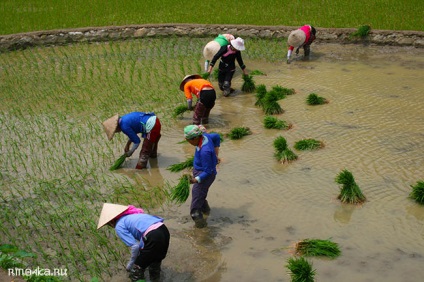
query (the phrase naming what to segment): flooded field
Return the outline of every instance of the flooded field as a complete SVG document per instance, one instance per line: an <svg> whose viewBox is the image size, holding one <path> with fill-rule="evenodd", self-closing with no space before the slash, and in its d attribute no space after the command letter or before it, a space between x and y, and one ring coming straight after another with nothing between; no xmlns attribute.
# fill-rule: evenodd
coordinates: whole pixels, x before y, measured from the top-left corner
<svg viewBox="0 0 424 282"><path fill-rule="evenodd" d="M241 93L241 71L237 71L232 83L237 91L227 98L220 94L210 117L209 131L225 133L235 127L248 126L253 134L236 141L225 139L221 146L218 174L207 198L212 209L206 229L195 229L189 214L189 201L180 207L167 203L161 194L147 197L160 199L146 207L146 193L176 183L181 173L171 173L166 167L184 161L193 154L193 146L183 142L183 127L191 122L190 112L180 119L171 119L169 113L175 105L185 101L177 86L186 73L202 72L203 62L199 53L206 39L193 39L191 45L178 51L173 47L187 43L182 39L171 38L137 43L130 42L37 49L0 55L0 85L3 93L0 118L1 183L2 191L1 204L4 208L1 241L21 246L40 254L38 262L42 268L67 265L72 282L98 276L115 281L127 281L127 273L123 269L129 252L110 230L95 230L101 205L106 201L140 206L163 217L171 233L170 251L163 263L164 281L291 281L286 265L294 243L306 238L329 239L339 244L342 254L335 259L310 258L318 281L405 281L420 281L424 273L424 208L408 198L412 185L424 179L424 104L422 100L424 85L424 49L354 45L314 44L310 60L298 59L288 65L285 61L285 50L281 44L273 42L258 47L247 40L244 58L248 71L259 70L266 74L254 76L255 85L264 84L269 89L277 85L295 89L297 93L278 101L285 112L276 117L294 125L290 130L265 129L263 125L264 114L261 108L255 106L255 93ZM163 122L162 138L159 144L159 157L144 171L134 171L137 153L118 171L109 173L108 168L122 150L126 141L122 133L109 143L101 129L101 121L117 112L121 114L134 110L155 110ZM334 178L344 169L350 170L368 201L359 206L342 204L337 199L340 189ZM278 135L286 138L288 145L298 156L298 160L283 164L275 160L273 142ZM294 142L307 138L323 141L325 147L315 151L295 151ZM327 99L329 104L314 106L306 105L306 98L312 92Z"/></svg>

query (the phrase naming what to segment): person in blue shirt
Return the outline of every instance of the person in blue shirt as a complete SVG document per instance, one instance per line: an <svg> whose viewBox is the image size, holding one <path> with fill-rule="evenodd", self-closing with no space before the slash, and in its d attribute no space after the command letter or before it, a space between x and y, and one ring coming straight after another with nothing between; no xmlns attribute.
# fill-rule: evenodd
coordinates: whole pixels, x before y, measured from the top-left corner
<svg viewBox="0 0 424 282"><path fill-rule="evenodd" d="M131 205L126 206L108 203L104 203L98 223L97 230L107 224L114 228L117 235L127 246L131 248L131 257L125 269L130 272L129 278L133 281L144 281L145 277L144 272L148 268L151 281L160 281L161 263L166 256L169 248L170 234L167 228L163 223L164 219L156 216L147 214L141 209Z"/></svg>
<svg viewBox="0 0 424 282"><path fill-rule="evenodd" d="M111 140L116 132L123 132L129 139L124 149L124 152L127 157L130 157L140 145L141 141L138 134L144 139L137 164L135 169L141 169L146 168L149 158L156 158L157 156L158 143L161 137L161 124L159 118L152 112L132 112L122 116L116 115L103 122L103 126L109 140Z"/></svg>
<svg viewBox="0 0 424 282"><path fill-rule="evenodd" d="M189 125L184 128L184 135L186 140L192 145L196 147L195 150L193 164L193 175L190 180L190 183L194 184L192 188L192 199L190 209L191 216L195 223L195 227L202 228L207 225L204 215L208 216L210 212L210 208L206 198L210 187L214 181L217 173L216 167L219 162L219 157L220 138L219 134L213 133L206 133L202 126L194 125Z"/></svg>

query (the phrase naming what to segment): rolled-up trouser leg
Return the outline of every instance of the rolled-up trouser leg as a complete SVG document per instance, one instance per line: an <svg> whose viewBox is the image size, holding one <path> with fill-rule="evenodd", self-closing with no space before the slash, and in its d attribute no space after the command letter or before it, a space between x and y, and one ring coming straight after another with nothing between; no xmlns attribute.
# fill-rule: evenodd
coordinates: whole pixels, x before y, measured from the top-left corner
<svg viewBox="0 0 424 282"><path fill-rule="evenodd" d="M223 86L223 96L227 97L228 96L230 95L231 91L231 85L230 81L224 81Z"/></svg>
<svg viewBox="0 0 424 282"><path fill-rule="evenodd" d="M152 152L154 143L149 140L146 138L144 138L144 139L139 157L138 164L137 162L136 169L142 169L147 167L147 163Z"/></svg>
<svg viewBox="0 0 424 282"><path fill-rule="evenodd" d="M305 45L303 46L304 52L304 56L307 57L310 55L310 45Z"/></svg>
<svg viewBox="0 0 424 282"><path fill-rule="evenodd" d="M209 122L209 116L211 109L209 108L205 108L205 110L203 116L201 120L201 124L208 124Z"/></svg>
<svg viewBox="0 0 424 282"><path fill-rule="evenodd" d="M161 137L161 135L159 135L159 138L158 138L156 143L153 143L153 147L152 151L150 155L151 158L157 158L158 143Z"/></svg>
<svg viewBox="0 0 424 282"><path fill-rule="evenodd" d="M153 282L160 281L161 267L161 262L154 262L148 267L150 278L150 280Z"/></svg>
<svg viewBox="0 0 424 282"><path fill-rule="evenodd" d="M194 111L193 118L193 124L198 125L202 124L201 123L201 120L204 115L205 109L206 109L203 103L199 101L196 104Z"/></svg>

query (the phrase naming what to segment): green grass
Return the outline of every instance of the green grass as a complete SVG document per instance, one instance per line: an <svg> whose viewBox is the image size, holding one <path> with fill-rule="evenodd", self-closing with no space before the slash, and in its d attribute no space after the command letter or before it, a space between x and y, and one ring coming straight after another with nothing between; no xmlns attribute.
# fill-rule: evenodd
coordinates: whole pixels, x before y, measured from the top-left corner
<svg viewBox="0 0 424 282"><path fill-rule="evenodd" d="M212 24L267 25L299 26L308 23L317 27L336 28L354 28L364 25L369 25L374 29L405 30L421 30L424 25L423 16L424 2L420 0L399 1L393 0L385 0L369 1L365 0L351 1L279 1L275 0L267 1L244 0L238 1L195 2L186 1L182 4L177 1L166 0L122 1L111 0L106 2L98 0L87 1L69 0L17 0L13 1L0 1L0 30L2 34L6 34L42 30L97 26L161 23L189 23Z"/></svg>

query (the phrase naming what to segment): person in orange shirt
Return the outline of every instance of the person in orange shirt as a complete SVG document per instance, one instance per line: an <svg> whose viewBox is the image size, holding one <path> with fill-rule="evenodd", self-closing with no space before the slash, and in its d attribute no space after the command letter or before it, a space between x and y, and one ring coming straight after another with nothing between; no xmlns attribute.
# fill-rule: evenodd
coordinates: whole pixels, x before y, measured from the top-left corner
<svg viewBox="0 0 424 282"><path fill-rule="evenodd" d="M180 90L183 91L187 100L188 109L193 111L193 94L197 97L197 101L194 107L193 124L197 125L209 123L209 115L212 108L214 107L216 98L216 92L210 81L203 79L199 74L194 74L185 76L180 85Z"/></svg>

